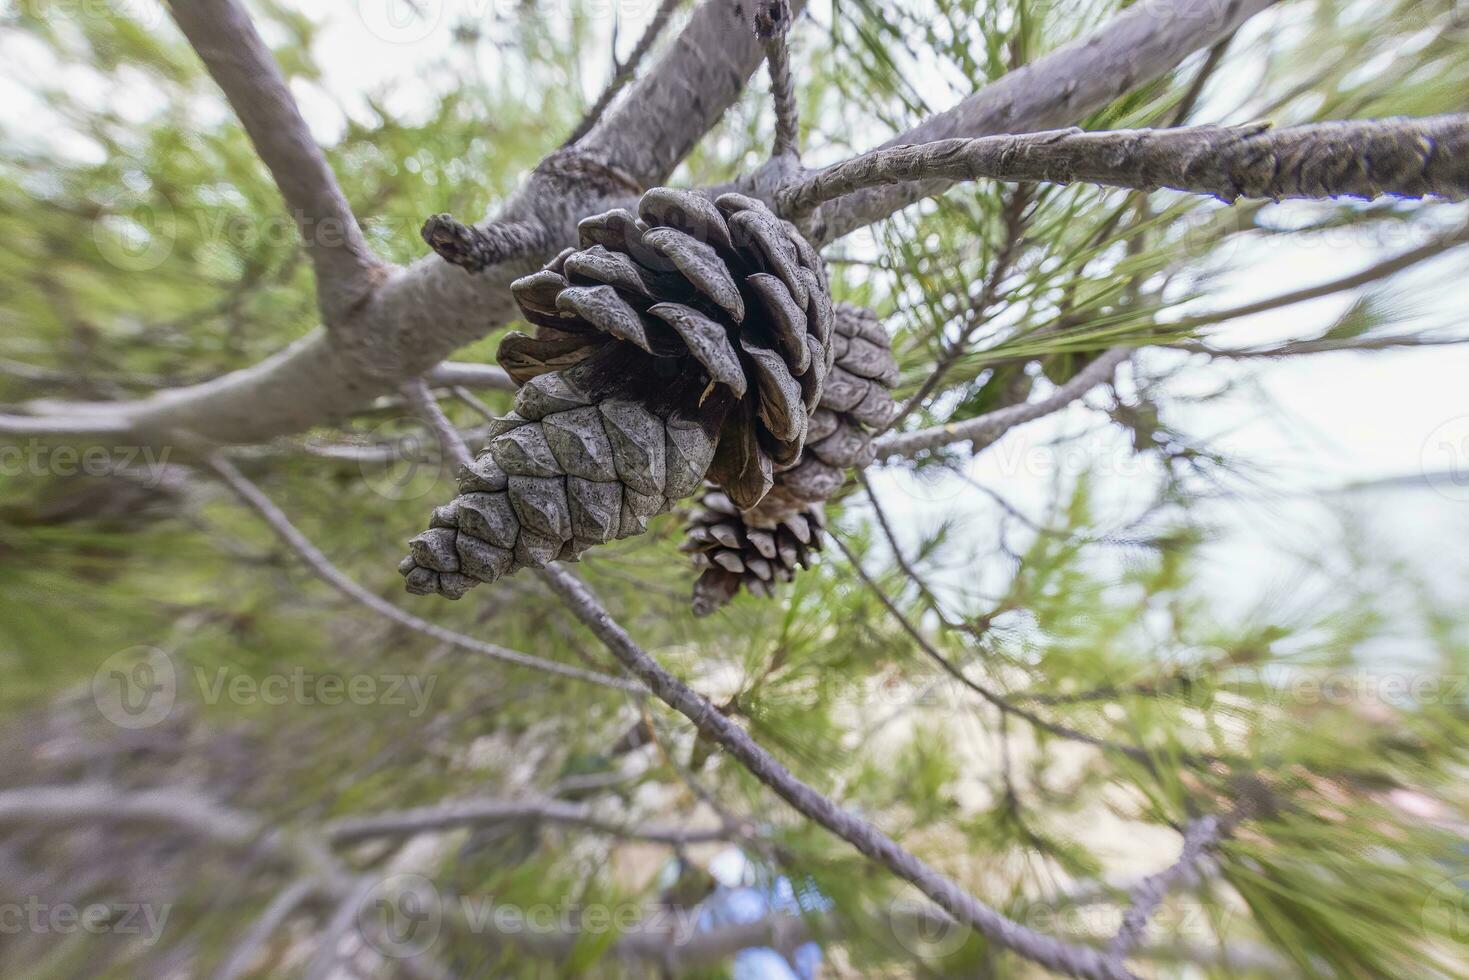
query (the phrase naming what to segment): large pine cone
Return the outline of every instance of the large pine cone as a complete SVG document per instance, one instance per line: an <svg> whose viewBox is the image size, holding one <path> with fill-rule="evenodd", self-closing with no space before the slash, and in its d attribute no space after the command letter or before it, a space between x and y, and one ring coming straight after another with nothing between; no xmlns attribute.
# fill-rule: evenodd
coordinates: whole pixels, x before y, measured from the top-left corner
<svg viewBox="0 0 1469 980"><path fill-rule="evenodd" d="M638 217L618 209L580 222L580 249L567 249L542 271L514 282L512 292L535 334L508 333L497 358L521 387L512 412L498 421L487 447L460 476L460 497L435 511L430 529L412 540L410 556L399 565L410 592L457 598L473 585L517 570L575 558L596 544L643 533L649 519L695 491L706 477L742 508L755 507L770 490L776 471L798 461L833 361L833 312L822 260L798 232L758 201L731 193L712 201L693 192L658 187L642 196Z"/></svg>
<svg viewBox="0 0 1469 980"><path fill-rule="evenodd" d="M835 305L832 349L836 360L827 377L819 407L812 416L805 449L798 465L776 474L773 488L755 508L742 510L718 491L707 492L686 526L686 540L681 550L694 553L695 565L702 570L694 588L693 609L696 615L705 616L729 602L742 585L755 595L771 596L773 583L791 581L797 567L809 567L810 554L820 550L825 518L823 505L843 488L848 467L864 467L874 460L873 435L886 427L898 410L889 390L898 382L898 370L890 348L890 341L875 312L842 302Z"/></svg>

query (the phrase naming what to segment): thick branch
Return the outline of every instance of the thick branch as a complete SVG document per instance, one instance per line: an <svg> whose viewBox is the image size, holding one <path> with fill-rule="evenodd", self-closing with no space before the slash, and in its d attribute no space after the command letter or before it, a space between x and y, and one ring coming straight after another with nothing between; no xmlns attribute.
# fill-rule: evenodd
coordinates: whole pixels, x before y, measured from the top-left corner
<svg viewBox="0 0 1469 980"><path fill-rule="evenodd" d="M563 147L573 145L599 121L614 98L636 75L639 66L667 25L668 20L684 0L662 0L645 30L626 60L617 66L612 78L597 100L563 143Z"/></svg>
<svg viewBox="0 0 1469 980"><path fill-rule="evenodd" d="M1091 949L1074 946L1032 930L1012 920L968 894L962 887L917 858L871 824L848 812L800 780L711 703L668 672L634 642L576 577L554 564L541 572L542 577L610 651L662 700L690 720L702 735L721 746L753 775L803 815L855 846L858 851L912 884L958 920L971 926L996 944L1067 976L1109 980L1133 976L1118 960Z"/></svg>
<svg viewBox="0 0 1469 980"><path fill-rule="evenodd" d="M1130 357L1132 349L1119 347L1107 350L1044 399L1010 406L965 421L904 433L891 434L875 441L874 446L879 460L900 456L909 457L954 443L968 441L974 445L976 451L996 441L1012 428L1056 412L1080 398L1093 388L1109 380L1120 365Z"/></svg>
<svg viewBox="0 0 1469 980"><path fill-rule="evenodd" d="M949 140L877 150L825 169L780 192L778 203L788 216L802 216L824 203L865 188L929 179L966 180L988 179L1017 182L1088 183L1148 191L1161 187L1218 197L1231 203L1242 197L1263 199L1396 196L1416 198L1433 196L1456 200L1469 196L1469 115L1445 115L1432 118L1334 122L1271 130L1267 124L1088 133L1075 128L1034 134Z"/></svg>
<svg viewBox="0 0 1469 980"><path fill-rule="evenodd" d="M433 254L390 276L332 337L320 329L259 364L206 383L159 394L138 402L37 404L36 413L63 416L67 429L52 424L45 433L93 432L105 422L111 432L123 427L139 439L167 443L178 430L215 443L258 443L344 418L408 378L427 373L457 348L480 338L519 315L508 290L510 281L536 269L559 248L577 241L576 224L584 216L628 203L638 187L659 184L738 97L760 60L761 50L737 4L705 0L664 55L572 150L552 154L499 210L491 224L536 223L547 229L542 251L515 256L472 275Z"/></svg>
<svg viewBox="0 0 1469 980"><path fill-rule="evenodd" d="M1190 54L1223 39L1256 14L1270 7L1276 0L1157 0L1133 5L1092 35L1079 39L995 81L956 105L883 144L882 148L957 138L1041 131L1071 125L1125 93L1171 71ZM819 209L807 224L814 241L826 243L882 219L919 200L943 193L953 182L939 178L889 187L866 189Z"/></svg>
<svg viewBox="0 0 1469 980"><path fill-rule="evenodd" d="M383 616L409 628L456 647L485 655L503 662L606 687L638 693L642 690L637 684L558 663L478 640L449 630L405 612L358 584L336 568L318 548L290 522L286 515L228 460L217 454L209 459L210 467L247 505L254 509L279 537L302 558L317 575L338 591Z"/></svg>
<svg viewBox="0 0 1469 980"><path fill-rule="evenodd" d="M385 270L372 253L323 154L315 142L273 58L244 9L234 0L172 0L169 5L174 19L228 99L285 200L316 268L318 303L328 325L340 322L369 297Z"/></svg>
<svg viewBox="0 0 1469 980"><path fill-rule="evenodd" d="M108 784L82 783L67 786L18 788L0 791L0 824L39 823L54 827L100 822L138 822L166 824L227 846L236 847L252 845L263 835L263 824L251 817L219 807L207 798L185 790L164 789L123 792Z"/></svg>

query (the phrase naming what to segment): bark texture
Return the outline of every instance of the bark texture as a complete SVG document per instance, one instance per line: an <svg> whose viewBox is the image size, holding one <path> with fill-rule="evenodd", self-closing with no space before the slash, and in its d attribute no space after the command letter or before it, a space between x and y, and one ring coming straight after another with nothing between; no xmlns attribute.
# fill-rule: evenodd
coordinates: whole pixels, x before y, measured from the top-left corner
<svg viewBox="0 0 1469 980"><path fill-rule="evenodd" d="M1073 124L1117 97L1176 68L1189 54L1217 43L1276 0L1161 0L1133 5L1096 32L1064 46L995 81L954 106L880 145L880 149L957 138L1035 132ZM815 243L824 244L887 217L916 201L943 193L953 180L937 178L914 183L866 189L816 211L802 228Z"/></svg>
<svg viewBox="0 0 1469 980"><path fill-rule="evenodd" d="M1148 191L1162 187L1214 196L1231 203L1241 198L1411 197L1438 197L1455 200L1469 196L1469 115L1448 115L1428 118L1333 122L1271 130L1267 124L1089 133L1074 129L1034 134L953 140L884 149L827 168L778 195L782 212L797 218L822 203L870 187L937 178L952 180L992 179L1017 182L1090 183Z"/></svg>
<svg viewBox="0 0 1469 980"><path fill-rule="evenodd" d="M329 326L345 318L370 296L386 269L370 249L326 159L315 142L271 54L247 14L234 0L172 0L169 6L174 19L228 99L285 200L316 269L318 303Z"/></svg>

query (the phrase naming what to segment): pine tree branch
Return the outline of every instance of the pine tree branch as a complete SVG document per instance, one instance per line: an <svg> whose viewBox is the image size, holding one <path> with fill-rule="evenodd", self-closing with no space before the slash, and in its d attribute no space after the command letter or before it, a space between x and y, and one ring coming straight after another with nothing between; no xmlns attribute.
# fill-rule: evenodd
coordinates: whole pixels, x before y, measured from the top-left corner
<svg viewBox="0 0 1469 980"><path fill-rule="evenodd" d="M1017 187L1008 193L1003 215L1004 225L1003 239L987 272L978 298L972 303L957 337L942 350L933 370L914 393L905 402L888 426L889 430L896 428L934 392L964 353L975 332L986 322L986 318L1001 298L1001 287L1022 250L1026 225L1025 214L1035 197L1031 188Z"/></svg>
<svg viewBox="0 0 1469 980"><path fill-rule="evenodd" d="M555 239L544 223L535 219L491 221L480 226L464 224L445 212L428 217L420 231L421 237L440 258L471 273L479 273L491 267L554 250Z"/></svg>
<svg viewBox="0 0 1469 980"><path fill-rule="evenodd" d="M913 456L957 442L971 442L977 451L993 443L1014 427L1060 411L1095 387L1110 380L1119 366L1130 358L1133 349L1118 347L1106 351L1045 398L1004 408L964 421L903 433L890 434L874 441L877 460Z"/></svg>
<svg viewBox="0 0 1469 980"><path fill-rule="evenodd" d="M247 974L261 950L269 941L271 936L307 901L318 891L319 884L310 877L302 877L293 881L276 895L232 948L221 964L212 975L212 980L237 980Z"/></svg>
<svg viewBox="0 0 1469 980"><path fill-rule="evenodd" d="M489 389L505 391L515 391L517 386L505 371L497 366L482 364L446 361L433 368L424 376L430 385L442 387L451 386L460 386L471 389Z"/></svg>
<svg viewBox="0 0 1469 980"><path fill-rule="evenodd" d="M832 538L864 585L882 604L887 611L926 656L938 664L945 673L976 694L1003 714L1017 718L1037 729L1058 738L1121 754L1150 768L1154 765L1150 755L1141 747L1113 742L1048 720L1013 704L1003 696L968 677L961 667L943 655L896 605L870 576L842 539L832 533Z"/></svg>
<svg viewBox="0 0 1469 980"><path fill-rule="evenodd" d="M481 654L502 662L618 690L641 693L643 689L637 684L526 654L457 633L403 611L360 585L335 567L319 549L289 521L285 514L227 459L216 453L209 458L208 465L307 565L315 574L342 594L396 623L458 648Z"/></svg>
<svg viewBox="0 0 1469 980"><path fill-rule="evenodd" d="M463 437L441 409L423 379L412 379L404 384L402 389L406 403L434 432L444 458L452 461L457 468L472 464L473 457Z"/></svg>
<svg viewBox="0 0 1469 980"><path fill-rule="evenodd" d="M1371 199L1384 195L1415 198L1434 196L1456 201L1469 195L1469 115L1447 115L1430 118L1329 122L1272 130L1265 124L1092 132L1077 129L943 141L882 149L833 165L781 191L777 200L786 216L799 219L822 204L866 188L940 178L952 181L986 179L1014 182L1087 183L1152 192L1161 187L1191 193L1212 195L1231 204L1241 198L1271 199L1353 197Z"/></svg>
<svg viewBox="0 0 1469 980"><path fill-rule="evenodd" d="M128 435L132 433L132 428L125 419L109 416L102 412L76 415L48 412L35 415L0 414L0 435L13 436L54 436L70 438L107 435Z"/></svg>
<svg viewBox="0 0 1469 980"><path fill-rule="evenodd" d="M1156 0L1131 6L1093 34L1080 38L993 82L946 111L885 142L879 149L959 138L1044 131L1076 123L1119 96L1168 73L1193 52L1214 44L1275 3L1271 0ZM922 199L943 193L953 182L937 179L862 190L816 210L803 224L813 244L822 245L878 221Z"/></svg>
<svg viewBox="0 0 1469 980"><path fill-rule="evenodd" d="M725 0L704 0L693 12L684 30L651 71L633 84L627 98L618 100L577 144L577 148L619 167L644 187L653 186L665 179L739 96L762 59L763 49L751 31L743 5ZM806 5L804 0L789 0L792 16L798 15Z"/></svg>
<svg viewBox="0 0 1469 980"><path fill-rule="evenodd" d="M720 745L752 774L804 816L853 845L858 851L912 884L960 921L973 927L997 945L1065 975L1093 980L1136 980L1121 962L1096 950L1072 945L1029 929L969 895L960 886L907 851L875 827L843 809L790 772L712 704L667 671L637 645L575 576L554 563L540 572L542 579L630 671L639 677L656 696L690 720L701 735Z"/></svg>
<svg viewBox="0 0 1469 980"><path fill-rule="evenodd" d="M1222 348L1199 342L1184 341L1166 345L1171 348L1222 360L1279 359L1289 357L1322 353L1355 352L1462 345L1469 342L1469 337L1433 337L1411 334L1356 337L1322 337L1288 342L1277 346L1244 348Z"/></svg>
<svg viewBox="0 0 1469 980"><path fill-rule="evenodd" d="M1326 282L1235 307L1186 317L1165 325L1171 331L1192 331L1200 328L1275 310L1367 286L1439 256L1451 249L1469 242L1469 222L1418 247L1380 261L1358 272Z"/></svg>
<svg viewBox="0 0 1469 980"><path fill-rule="evenodd" d="M62 786L37 786L0 790L0 824L42 824L52 828L100 822L133 822L169 825L204 839L230 847L249 847L264 838L265 825L251 816L222 808L203 795L183 789L156 789L124 791L108 784L89 782Z"/></svg>
<svg viewBox="0 0 1469 980"><path fill-rule="evenodd" d="M111 431L126 431L139 441L168 445L178 431L212 443L257 443L346 417L407 379L427 373L454 351L519 316L508 285L577 239L577 223L587 215L630 203L638 188L660 184L736 100L761 60L761 48L748 27L747 15L725 0L704 0L657 63L570 149L549 156L489 220L489 224L535 223L547 229L542 251L514 256L472 275L434 255L387 275L368 303L330 334L319 329L258 364L210 381L135 401L34 404L35 415L54 416L43 432L59 436L96 431L92 418L104 415ZM793 14L805 6L793 0Z"/></svg>
<svg viewBox="0 0 1469 980"><path fill-rule="evenodd" d="M370 249L332 171L305 122L274 59L243 7L234 0L169 0L173 18L227 98L285 200L316 269L318 304L328 326L343 326L354 310L369 299L386 274L386 268Z"/></svg>
<svg viewBox="0 0 1469 980"><path fill-rule="evenodd" d="M1182 851L1177 861L1169 867L1144 879L1133 888L1130 895L1130 905L1117 932L1108 947L1110 953L1120 958L1128 955L1145 937L1149 921L1156 910L1174 887L1194 874L1198 864L1209 850L1218 844L1225 830L1225 823L1215 816L1208 816L1191 822L1185 830Z"/></svg>
<svg viewBox="0 0 1469 980"><path fill-rule="evenodd" d="M642 62L665 29L672 15L682 4L683 0L663 0L627 59L617 67L613 77L596 101L562 144L563 148L575 144L599 121L617 94L635 77Z"/></svg>
<svg viewBox="0 0 1469 980"><path fill-rule="evenodd" d="M788 0L755 0L754 30L764 49L770 80L772 100L776 118L776 123L772 154L772 158L799 157L799 116L792 75L787 37L792 24L792 14Z"/></svg>
<svg viewBox="0 0 1469 980"><path fill-rule="evenodd" d="M336 845L348 844L371 838L408 836L413 834L518 821L536 821L569 825L619 838L680 846L726 840L735 835L726 828L696 829L676 827L630 825L598 817L586 806L553 799L527 799L523 800L479 799L446 802L401 811L343 818L327 823L323 828L324 837Z"/></svg>

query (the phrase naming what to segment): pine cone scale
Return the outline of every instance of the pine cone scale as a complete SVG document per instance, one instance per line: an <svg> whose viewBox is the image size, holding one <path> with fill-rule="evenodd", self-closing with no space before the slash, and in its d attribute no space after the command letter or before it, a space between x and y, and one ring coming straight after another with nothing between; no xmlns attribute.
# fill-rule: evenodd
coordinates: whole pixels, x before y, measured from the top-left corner
<svg viewBox="0 0 1469 980"><path fill-rule="evenodd" d="M410 556L400 567L410 590L456 597L477 580L492 581L521 567L574 558L593 546L644 532L650 519L714 479L740 507L754 507L771 489L777 467L793 465L800 457L833 358L831 308L819 255L792 227L753 199L727 194L713 201L692 192L658 188L644 194L637 215L619 209L585 219L579 226L579 247L566 250L543 269L512 284L512 292L535 333L508 333L500 347L500 361L520 387L513 411L495 422L487 448L463 470L456 504L435 511L434 526L410 542ZM740 567L764 581L778 576L779 542L771 537Z"/></svg>
<svg viewBox="0 0 1469 980"><path fill-rule="evenodd" d="M828 365L812 401L799 462L775 475L773 488L752 507L734 495L709 490L688 520L683 550L691 552L701 573L694 586L693 610L705 616L730 601L741 588L760 596L771 596L773 583L790 581L821 547L825 520L824 505L845 486L847 468L867 465L873 459L872 432L886 425L897 409L888 389L897 381L897 366L878 320L867 311L844 304L821 311L824 290L809 294L808 322L824 315L829 326L829 345L822 347L814 329L806 335L815 359Z"/></svg>

